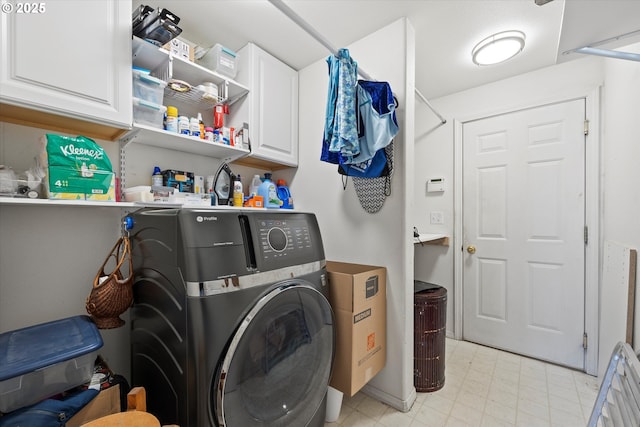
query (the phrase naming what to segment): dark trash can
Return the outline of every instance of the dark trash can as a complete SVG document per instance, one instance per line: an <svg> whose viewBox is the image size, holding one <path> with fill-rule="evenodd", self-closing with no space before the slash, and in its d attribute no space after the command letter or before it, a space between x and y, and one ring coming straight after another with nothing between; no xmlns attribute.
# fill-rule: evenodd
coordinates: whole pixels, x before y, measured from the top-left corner
<svg viewBox="0 0 640 427"><path fill-rule="evenodd" d="M447 290L441 286L416 280L414 284L414 386L418 392L430 392L438 390L444 386L445 376L445 354Z"/></svg>

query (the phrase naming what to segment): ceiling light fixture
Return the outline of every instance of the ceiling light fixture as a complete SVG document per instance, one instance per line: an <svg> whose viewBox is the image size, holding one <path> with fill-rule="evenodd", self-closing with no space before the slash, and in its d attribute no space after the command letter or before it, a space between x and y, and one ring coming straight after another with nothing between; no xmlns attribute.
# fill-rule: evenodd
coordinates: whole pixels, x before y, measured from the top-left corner
<svg viewBox="0 0 640 427"><path fill-rule="evenodd" d="M472 51L472 59L475 64L480 65L491 65L503 62L513 57L523 50L525 42L525 34L520 31L513 30L511 31L506 31L494 34L484 39L475 46Z"/></svg>

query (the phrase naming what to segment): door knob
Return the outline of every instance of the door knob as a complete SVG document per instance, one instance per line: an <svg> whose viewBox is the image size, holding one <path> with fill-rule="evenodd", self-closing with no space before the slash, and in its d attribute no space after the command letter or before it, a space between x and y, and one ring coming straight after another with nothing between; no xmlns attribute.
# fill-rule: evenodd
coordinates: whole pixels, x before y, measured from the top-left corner
<svg viewBox="0 0 640 427"><path fill-rule="evenodd" d="M474 254L476 251L476 247L473 245L469 245L467 248L467 252L470 254Z"/></svg>

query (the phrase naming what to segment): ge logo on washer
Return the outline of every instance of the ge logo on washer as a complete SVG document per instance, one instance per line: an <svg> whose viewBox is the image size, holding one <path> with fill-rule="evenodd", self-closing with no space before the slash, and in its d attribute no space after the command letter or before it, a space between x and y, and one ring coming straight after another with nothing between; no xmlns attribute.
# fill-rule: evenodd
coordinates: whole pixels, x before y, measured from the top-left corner
<svg viewBox="0 0 640 427"><path fill-rule="evenodd" d="M200 223L208 221L217 221L218 218L216 216L206 217L201 216L197 216L196 219L197 222Z"/></svg>

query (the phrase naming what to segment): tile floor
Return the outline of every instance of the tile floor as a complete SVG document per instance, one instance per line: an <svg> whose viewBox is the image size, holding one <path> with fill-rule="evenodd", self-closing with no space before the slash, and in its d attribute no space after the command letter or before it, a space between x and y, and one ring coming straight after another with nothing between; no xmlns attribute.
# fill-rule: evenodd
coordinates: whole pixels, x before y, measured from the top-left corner
<svg viewBox="0 0 640 427"><path fill-rule="evenodd" d="M409 412L403 413L362 393L344 399L339 419L336 423L326 423L325 427L489 427L515 426L530 427L546 426L561 427L585 427L598 391L598 378L580 372L471 343L446 339L446 353L445 386L440 390L430 393L418 393L416 401Z"/></svg>

